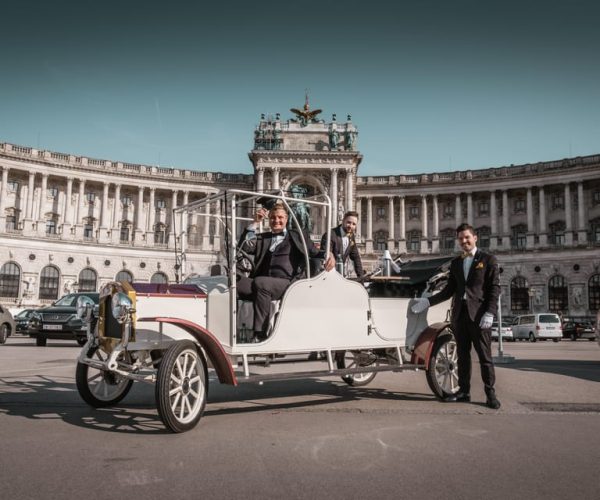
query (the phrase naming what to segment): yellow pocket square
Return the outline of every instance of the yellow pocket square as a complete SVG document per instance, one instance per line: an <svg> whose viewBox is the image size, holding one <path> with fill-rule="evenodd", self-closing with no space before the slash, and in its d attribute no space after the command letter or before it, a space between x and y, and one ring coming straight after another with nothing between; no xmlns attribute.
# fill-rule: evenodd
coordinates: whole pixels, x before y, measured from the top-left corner
<svg viewBox="0 0 600 500"><path fill-rule="evenodd" d="M475 269L483 269L484 267L484 266L483 262L479 262L475 267Z"/></svg>

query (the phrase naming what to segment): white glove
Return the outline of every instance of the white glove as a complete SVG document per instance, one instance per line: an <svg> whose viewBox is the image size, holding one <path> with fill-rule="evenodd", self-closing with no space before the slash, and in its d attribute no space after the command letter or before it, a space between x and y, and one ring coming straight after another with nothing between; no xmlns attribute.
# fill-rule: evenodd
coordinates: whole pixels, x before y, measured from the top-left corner
<svg viewBox="0 0 600 500"><path fill-rule="evenodd" d="M492 325L493 319L493 315L490 313L486 312L482 317L480 321L479 327L482 329L490 329Z"/></svg>
<svg viewBox="0 0 600 500"><path fill-rule="evenodd" d="M429 300L426 298L417 298L411 307L411 311L416 314L419 314L423 312L429 308L430 306Z"/></svg>

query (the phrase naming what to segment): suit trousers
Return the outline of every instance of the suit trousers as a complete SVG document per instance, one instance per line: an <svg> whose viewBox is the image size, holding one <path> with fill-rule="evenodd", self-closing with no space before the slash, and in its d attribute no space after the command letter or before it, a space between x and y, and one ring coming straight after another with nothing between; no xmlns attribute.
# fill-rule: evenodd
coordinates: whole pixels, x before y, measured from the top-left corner
<svg viewBox="0 0 600 500"><path fill-rule="evenodd" d="M259 276L254 278L240 277L237 282L237 291L238 297L244 300L252 300L254 311L253 327L255 332L267 333L269 322L269 316L271 301L281 299L285 291L290 284L290 280L283 278L279 278L267 276Z"/></svg>
<svg viewBox="0 0 600 500"><path fill-rule="evenodd" d="M484 385L486 395L491 396L494 392L495 374L491 349L491 329L482 330L477 323L473 322L469 315L466 302L461 300L460 312L457 321L453 323L455 337L457 345L458 367L458 380L460 391L464 393L470 393L471 367L471 347L474 347L479 359L481 375Z"/></svg>

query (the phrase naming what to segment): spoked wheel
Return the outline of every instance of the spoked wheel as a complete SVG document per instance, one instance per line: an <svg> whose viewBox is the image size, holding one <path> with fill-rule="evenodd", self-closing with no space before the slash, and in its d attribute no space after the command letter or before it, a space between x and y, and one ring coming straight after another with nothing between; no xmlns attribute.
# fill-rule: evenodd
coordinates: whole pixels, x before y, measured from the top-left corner
<svg viewBox="0 0 600 500"><path fill-rule="evenodd" d="M437 338L433 347L426 374L427 381L430 388L436 397L443 399L457 392L458 392L457 346L453 336L449 335L444 335Z"/></svg>
<svg viewBox="0 0 600 500"><path fill-rule="evenodd" d="M83 400L91 406L96 408L107 407L115 404L122 400L128 393L132 385L133 381L115 373L95 368L80 362L76 366L76 383L79 393ZM97 346L90 348L87 353L87 358L94 358L105 363L109 355Z"/></svg>
<svg viewBox="0 0 600 500"><path fill-rule="evenodd" d="M337 369L354 368L368 366L372 365L377 366L378 362L375 355L370 351L344 351L343 353L339 352L336 355ZM376 372L363 372L352 374L344 375L341 377L344 382L352 386L364 386L370 383L376 375Z"/></svg>
<svg viewBox="0 0 600 500"><path fill-rule="evenodd" d="M191 429L196 426L204 411L207 398L207 375L206 362L194 343L190 341L177 341L166 352L160 364L156 386L156 401L160 417L166 427L173 432L183 432Z"/></svg>

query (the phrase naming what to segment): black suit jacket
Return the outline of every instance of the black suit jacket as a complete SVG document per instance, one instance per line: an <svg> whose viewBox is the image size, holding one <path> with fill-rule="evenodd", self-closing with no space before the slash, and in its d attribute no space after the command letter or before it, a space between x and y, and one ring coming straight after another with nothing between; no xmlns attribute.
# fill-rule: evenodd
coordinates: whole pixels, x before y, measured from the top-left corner
<svg viewBox="0 0 600 500"><path fill-rule="evenodd" d="M338 255L341 255L344 263L346 263L348 258L354 263L354 268L357 275L359 277L363 276L364 272L362 265L361 257L355 242L354 237L350 239L346 252L343 253L342 226L338 226L330 230L330 250L336 259ZM324 253L326 242L326 238L327 234L323 234L321 241L321 249Z"/></svg>
<svg viewBox="0 0 600 500"><path fill-rule="evenodd" d="M466 294L467 307L471 320L478 324L483 314L488 312L496 316L497 310L498 298L500 294L499 277L499 270L496 257L492 255L477 249L466 280L464 279L463 259L459 256L451 262L449 279L444 289L428 299L432 306L451 298L453 299L452 308L452 322L457 321L460 310L462 297Z"/></svg>
<svg viewBox="0 0 600 500"><path fill-rule="evenodd" d="M257 234L255 239L246 240L246 237L249 232L246 228L242 233L238 247L242 248L247 253L254 256L254 265L250 278L256 277L256 271L261 268L262 262L267 255L272 242L273 236L272 231ZM288 229L286 237L290 239L294 251L290 254L294 271L293 279L298 279L305 275L306 266L305 251L299 231L295 229ZM309 258L316 258L320 256L320 252L313 243L308 233L303 231Z"/></svg>

